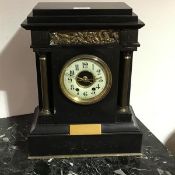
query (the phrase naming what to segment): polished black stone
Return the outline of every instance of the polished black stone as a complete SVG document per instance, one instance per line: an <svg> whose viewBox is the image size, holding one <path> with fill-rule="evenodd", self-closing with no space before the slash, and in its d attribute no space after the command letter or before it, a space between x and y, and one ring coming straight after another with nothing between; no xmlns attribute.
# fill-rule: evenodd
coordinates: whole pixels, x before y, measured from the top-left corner
<svg viewBox="0 0 175 175"><path fill-rule="evenodd" d="M4 119L0 119L0 175L175 175L175 158L160 142L140 121L139 124L144 134L143 140L142 157L135 156L123 157L113 157L91 158L81 158L59 159L52 158L45 160L27 160L27 136L31 127L32 115L24 115L26 116L21 116Z"/></svg>
<svg viewBox="0 0 175 175"><path fill-rule="evenodd" d="M26 19L22 24L22 28L23 27L28 30L52 30L56 28L60 30L63 27L68 29L77 28L86 28L86 30L89 26L92 30L93 27L97 28L113 28L117 27L117 29L122 28L133 28L137 29L143 27L144 23L138 19L138 17L128 5L122 2L95 2L97 3L91 2L79 2L75 3L67 2L69 3L63 2L51 2L47 3L45 2L41 2L36 5Z"/></svg>

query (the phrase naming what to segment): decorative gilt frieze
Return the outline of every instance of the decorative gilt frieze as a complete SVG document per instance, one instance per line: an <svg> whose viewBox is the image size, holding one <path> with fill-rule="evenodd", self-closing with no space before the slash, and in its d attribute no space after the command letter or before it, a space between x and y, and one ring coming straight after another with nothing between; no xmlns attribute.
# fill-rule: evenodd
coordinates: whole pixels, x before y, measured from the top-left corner
<svg viewBox="0 0 175 175"><path fill-rule="evenodd" d="M64 31L54 32L50 33L50 45L69 45L89 44L107 44L112 43L119 42L119 36L118 32L111 30L97 30L95 31Z"/></svg>

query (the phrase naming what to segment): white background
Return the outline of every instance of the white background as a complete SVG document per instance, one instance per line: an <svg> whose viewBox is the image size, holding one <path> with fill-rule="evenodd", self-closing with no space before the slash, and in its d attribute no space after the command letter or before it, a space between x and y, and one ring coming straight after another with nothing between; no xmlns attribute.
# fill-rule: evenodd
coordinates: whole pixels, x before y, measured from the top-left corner
<svg viewBox="0 0 175 175"><path fill-rule="evenodd" d="M141 43L141 47L134 54L131 96L131 103L137 116L164 144L168 138L175 132L175 109L174 105L175 97L175 0L146 0L124 0L134 9L134 13L138 14L139 18L145 22L146 26L139 31L139 42ZM38 102L37 97L36 72L34 58L34 54L30 48L30 32L20 28L20 25L37 2L37 0L0 0L0 117L2 118L21 114L32 113Z"/></svg>

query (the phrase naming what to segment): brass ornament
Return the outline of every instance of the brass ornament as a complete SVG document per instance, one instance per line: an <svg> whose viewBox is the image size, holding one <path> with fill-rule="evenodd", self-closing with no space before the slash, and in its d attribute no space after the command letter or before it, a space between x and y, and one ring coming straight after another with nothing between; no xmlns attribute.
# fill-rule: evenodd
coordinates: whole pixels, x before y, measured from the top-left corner
<svg viewBox="0 0 175 175"><path fill-rule="evenodd" d="M50 33L50 45L72 45L89 44L104 44L115 43L115 42L119 43L119 36L118 32L111 30L98 30L94 31L66 31L54 32Z"/></svg>

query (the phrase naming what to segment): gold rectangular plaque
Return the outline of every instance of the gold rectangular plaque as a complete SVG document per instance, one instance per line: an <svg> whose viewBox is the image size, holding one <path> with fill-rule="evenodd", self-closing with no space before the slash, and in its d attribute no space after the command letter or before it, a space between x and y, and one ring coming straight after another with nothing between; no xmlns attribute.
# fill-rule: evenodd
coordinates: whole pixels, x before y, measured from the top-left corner
<svg viewBox="0 0 175 175"><path fill-rule="evenodd" d="M100 135L101 133L101 124L80 124L76 125L70 125L70 135Z"/></svg>

